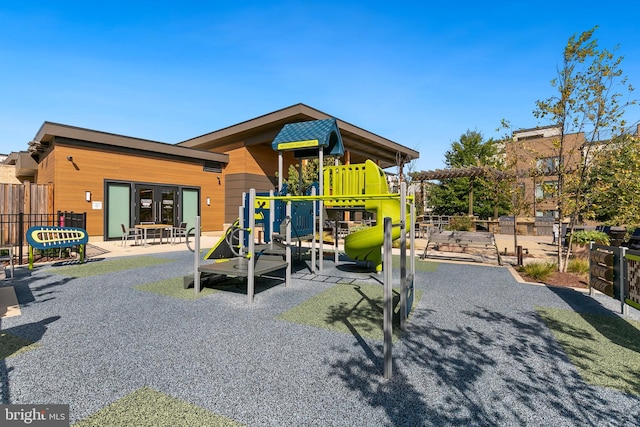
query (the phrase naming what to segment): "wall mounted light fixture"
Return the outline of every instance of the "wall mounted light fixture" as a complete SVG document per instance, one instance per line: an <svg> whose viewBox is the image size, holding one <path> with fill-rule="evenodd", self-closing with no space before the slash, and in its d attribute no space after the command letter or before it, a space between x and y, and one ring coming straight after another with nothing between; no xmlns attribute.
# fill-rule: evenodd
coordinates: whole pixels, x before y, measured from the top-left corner
<svg viewBox="0 0 640 427"><path fill-rule="evenodd" d="M92 201L91 200L91 192L89 191L85 191L85 200L88 202Z"/></svg>
<svg viewBox="0 0 640 427"><path fill-rule="evenodd" d="M207 197L206 200L206 205L209 206L210 206L211 201L210 197Z"/></svg>

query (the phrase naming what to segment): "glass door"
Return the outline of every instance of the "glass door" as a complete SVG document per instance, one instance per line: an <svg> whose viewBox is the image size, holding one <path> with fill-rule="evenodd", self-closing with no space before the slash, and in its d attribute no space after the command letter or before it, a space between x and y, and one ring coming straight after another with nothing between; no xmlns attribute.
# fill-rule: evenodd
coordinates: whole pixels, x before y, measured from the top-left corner
<svg viewBox="0 0 640 427"><path fill-rule="evenodd" d="M161 223L166 224L177 225L176 210L175 204L177 189L171 188L163 187L160 191L159 209L160 221Z"/></svg>
<svg viewBox="0 0 640 427"><path fill-rule="evenodd" d="M177 188L175 187L158 186L145 184L136 184L136 202L138 223L150 222L160 224L166 224L175 225L177 220L176 198Z"/></svg>

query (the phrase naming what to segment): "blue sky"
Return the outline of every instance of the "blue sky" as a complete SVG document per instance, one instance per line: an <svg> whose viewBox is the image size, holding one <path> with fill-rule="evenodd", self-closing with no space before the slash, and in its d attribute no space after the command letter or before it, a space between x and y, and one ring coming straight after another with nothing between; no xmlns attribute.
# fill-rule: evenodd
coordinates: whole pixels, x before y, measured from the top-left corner
<svg viewBox="0 0 640 427"><path fill-rule="evenodd" d="M442 2L316 1L170 2L154 1L102 2L80 1L37 2L27 0L0 5L0 153L25 150L44 120L163 142L175 143L244 121L300 102L421 152L415 170L443 168L444 153L467 129L481 131L486 138L499 136L495 131L504 117L517 129L550 124L538 121L532 114L536 102L554 94L550 81L555 75L567 38L599 24L595 36L601 47L621 46L617 52L625 57L623 68L631 83L640 87L640 7L636 1L603 2L513 1L473 2ZM627 120L634 122L640 119L639 107L628 108Z"/></svg>

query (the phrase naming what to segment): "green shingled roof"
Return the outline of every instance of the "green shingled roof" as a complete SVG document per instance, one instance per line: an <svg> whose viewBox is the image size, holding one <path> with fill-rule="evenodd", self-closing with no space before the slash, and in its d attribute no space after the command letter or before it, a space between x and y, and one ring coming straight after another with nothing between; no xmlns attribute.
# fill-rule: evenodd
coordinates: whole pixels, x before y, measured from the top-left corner
<svg viewBox="0 0 640 427"><path fill-rule="evenodd" d="M330 119L309 121L285 124L272 143L272 148L277 151L294 151L295 158L313 157L317 157L319 147L322 147L324 156L342 156L344 153L344 147L338 126L335 118Z"/></svg>

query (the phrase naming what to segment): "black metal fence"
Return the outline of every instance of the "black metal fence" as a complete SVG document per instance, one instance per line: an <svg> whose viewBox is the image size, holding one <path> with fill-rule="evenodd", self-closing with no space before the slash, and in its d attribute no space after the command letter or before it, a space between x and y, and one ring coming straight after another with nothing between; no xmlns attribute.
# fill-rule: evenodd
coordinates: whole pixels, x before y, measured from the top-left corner
<svg viewBox="0 0 640 427"><path fill-rule="evenodd" d="M79 213L58 211L56 214L26 214L22 213L10 214L0 214L0 246L7 247L13 247L13 252L17 258L17 264L23 264L24 250L26 246L26 231L33 226L57 226L76 227L86 229L86 213Z"/></svg>

